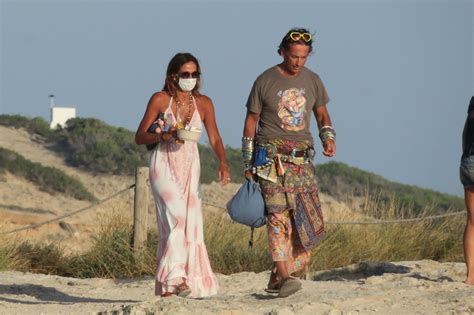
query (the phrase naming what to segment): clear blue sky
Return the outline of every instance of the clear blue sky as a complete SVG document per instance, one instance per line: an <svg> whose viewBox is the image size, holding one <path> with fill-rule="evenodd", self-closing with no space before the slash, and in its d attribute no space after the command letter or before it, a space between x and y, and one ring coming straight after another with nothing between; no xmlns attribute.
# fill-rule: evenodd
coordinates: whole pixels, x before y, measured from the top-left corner
<svg viewBox="0 0 474 315"><path fill-rule="evenodd" d="M255 77L267 68L280 62L276 49L284 33L291 27L304 26L315 32L315 50L306 65L322 77L331 98L328 108L338 135L337 160L381 175L392 180L455 194L463 193L458 177L462 130L470 97L474 94L474 78L473 0L423 1L174 1L5 1L1 2L1 94L0 113L42 117L49 120L49 94L56 94L56 105L74 105L80 117L95 117L115 126L122 126L134 131L139 123L150 95L161 88L168 60L178 51L188 51L198 56L203 70L203 92L214 100L219 127L226 145L240 147L246 100ZM326 162L319 151L316 162ZM313 135L317 138L313 119Z"/></svg>

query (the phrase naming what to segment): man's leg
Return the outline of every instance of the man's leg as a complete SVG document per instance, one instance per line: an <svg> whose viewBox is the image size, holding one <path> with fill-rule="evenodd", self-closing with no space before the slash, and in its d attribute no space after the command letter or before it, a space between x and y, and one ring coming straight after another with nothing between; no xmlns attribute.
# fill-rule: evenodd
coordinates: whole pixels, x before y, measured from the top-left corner
<svg viewBox="0 0 474 315"><path fill-rule="evenodd" d="M299 276L305 276L310 263L310 255L311 253L304 248L299 236L294 220L291 214L291 227L290 236L291 234L290 243L290 256L288 260L287 268L290 275L295 275L295 273ZM300 275L302 271L305 274Z"/></svg>
<svg viewBox="0 0 474 315"><path fill-rule="evenodd" d="M270 214L268 217L267 224L270 250L276 271L276 275L273 271L267 289L278 290L278 297L286 297L293 294L301 288L301 283L299 280L291 278L288 269L288 262L292 254L291 239L291 221L289 211L286 210L281 213Z"/></svg>
<svg viewBox="0 0 474 315"><path fill-rule="evenodd" d="M467 220L465 229L464 234L464 252L467 269L467 277L465 281L466 284L474 284L474 187L465 188L465 200L467 212Z"/></svg>
<svg viewBox="0 0 474 315"><path fill-rule="evenodd" d="M267 225L269 245L270 252L274 263L274 267L272 273L269 284L269 288L274 286L275 283L283 279L289 278L289 275L287 267L287 262L289 258L290 250L290 241L291 223L288 211L284 211L280 213L272 213L268 215Z"/></svg>

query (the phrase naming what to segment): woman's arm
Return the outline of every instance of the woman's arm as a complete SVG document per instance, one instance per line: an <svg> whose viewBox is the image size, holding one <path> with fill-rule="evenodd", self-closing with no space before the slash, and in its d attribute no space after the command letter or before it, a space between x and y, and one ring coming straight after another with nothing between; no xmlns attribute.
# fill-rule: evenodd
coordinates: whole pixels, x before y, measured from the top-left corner
<svg viewBox="0 0 474 315"><path fill-rule="evenodd" d="M164 111L169 97L165 92L158 92L153 94L148 103L147 108L136 132L135 138L135 142L140 145L141 144L152 144L158 142L161 138L162 134L157 130L155 134L147 132L148 129L151 125L157 118L159 113Z"/></svg>
<svg viewBox="0 0 474 315"><path fill-rule="evenodd" d="M216 123L214 107L210 98L202 94L197 100L199 106L202 110L201 116L209 138L209 142L215 153L220 162L218 169L218 176L219 180L225 185L230 181L229 173L223 142L218 130L217 123Z"/></svg>
<svg viewBox="0 0 474 315"><path fill-rule="evenodd" d="M466 148L466 131L469 118L470 117L468 117L465 122L462 134L462 151L464 152Z"/></svg>

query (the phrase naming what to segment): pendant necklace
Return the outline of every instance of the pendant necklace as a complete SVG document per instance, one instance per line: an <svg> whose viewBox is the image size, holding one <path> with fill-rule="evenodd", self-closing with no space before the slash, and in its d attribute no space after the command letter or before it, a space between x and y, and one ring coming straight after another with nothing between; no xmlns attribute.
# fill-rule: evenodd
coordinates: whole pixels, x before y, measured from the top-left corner
<svg viewBox="0 0 474 315"><path fill-rule="evenodd" d="M180 109L181 108L184 106L179 99L180 98L176 95L175 101L176 103L178 119L176 120L178 120L177 124L178 124L177 128L185 128L190 123L191 119L191 115L192 101L193 101L191 92L188 92L188 114L186 119L184 122L181 120ZM179 126L179 125L181 121L182 126Z"/></svg>

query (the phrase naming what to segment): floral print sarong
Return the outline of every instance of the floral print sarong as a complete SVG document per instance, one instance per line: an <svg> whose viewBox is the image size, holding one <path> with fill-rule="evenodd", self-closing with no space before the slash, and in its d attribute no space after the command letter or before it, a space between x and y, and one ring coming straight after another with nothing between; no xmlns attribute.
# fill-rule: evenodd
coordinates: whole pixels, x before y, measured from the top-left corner
<svg viewBox="0 0 474 315"><path fill-rule="evenodd" d="M284 162L280 161L285 173L280 176L274 174L277 178L276 182L265 178L259 177L259 181L269 217L273 213L281 213L286 210L293 210L292 215L295 227L298 233L301 245L304 249L309 251L321 241L324 237L324 226L323 217L318 194L318 190L315 175L314 165L310 162L296 164L291 162ZM293 148L302 149L306 149L311 145L306 142L300 142L285 140L277 140L273 141L269 141L264 145L272 145L277 148L282 148L286 151ZM285 157L277 154L272 158L278 158L285 159ZM267 167L272 167L275 163ZM271 173L276 170L270 170Z"/></svg>

